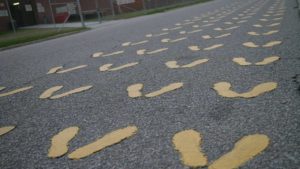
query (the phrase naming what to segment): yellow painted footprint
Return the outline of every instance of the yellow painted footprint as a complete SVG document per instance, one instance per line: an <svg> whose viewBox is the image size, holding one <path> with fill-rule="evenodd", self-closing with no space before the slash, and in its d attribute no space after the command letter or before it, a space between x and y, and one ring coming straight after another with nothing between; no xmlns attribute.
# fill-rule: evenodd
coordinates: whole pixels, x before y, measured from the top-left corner
<svg viewBox="0 0 300 169"><path fill-rule="evenodd" d="M164 64L169 68L173 69L182 68L191 68L207 62L208 62L208 59L200 59L195 61L194 61L188 64L184 65L181 66L177 64L177 61L169 61Z"/></svg>
<svg viewBox="0 0 300 169"><path fill-rule="evenodd" d="M217 44L213 45L209 47L207 47L202 50L207 51L208 51L219 48L225 46L222 44ZM199 51L200 49L200 47L198 46L189 46L188 48L192 51Z"/></svg>
<svg viewBox="0 0 300 169"><path fill-rule="evenodd" d="M27 86L29 87L25 87L13 90L8 92L2 93L1 92L0 97L10 96L15 94L23 92L29 90L33 88L33 86ZM5 87L0 87L0 91L5 90Z"/></svg>
<svg viewBox="0 0 300 169"><path fill-rule="evenodd" d="M264 35L270 35L280 32L277 30L273 30L260 34L256 32L248 32L249 35L257 36Z"/></svg>
<svg viewBox="0 0 300 169"><path fill-rule="evenodd" d="M61 157L62 156L68 152L68 145L71 140L76 136L79 130L79 128L77 127L69 127L60 132L51 139L51 146L48 152L48 157L53 158Z"/></svg>
<svg viewBox="0 0 300 169"><path fill-rule="evenodd" d="M265 93L275 90L277 87L277 83L273 82L269 82L260 84L256 86L251 90L248 92L242 93L238 93L230 89L231 88L231 84L227 82L221 82L214 84L214 85L213 89L221 96L231 98L235 98L239 97L244 98L251 98L256 97Z"/></svg>
<svg viewBox="0 0 300 169"><path fill-rule="evenodd" d="M92 88L94 86L85 86L71 90L67 92L60 94L54 95L52 95L56 92L62 89L64 87L62 86L56 86L52 87L43 92L39 97L41 99L57 99L68 96L74 94L88 90Z"/></svg>
<svg viewBox="0 0 300 169"><path fill-rule="evenodd" d="M113 52L111 53L105 54L102 52L98 52L93 54L92 56L93 58L104 57L112 56L117 55L124 53L124 51L122 50L120 51Z"/></svg>
<svg viewBox="0 0 300 169"><path fill-rule="evenodd" d="M260 62L255 63L255 65L256 65L260 66L270 64L280 59L280 57L276 56L269 56L271 57L264 58L264 60ZM252 63L251 62L247 62L245 58L241 57L237 58L233 58L233 62L234 62L240 65L245 66L252 65Z"/></svg>
<svg viewBox="0 0 300 169"><path fill-rule="evenodd" d="M167 38L166 39L162 39L161 42L164 43L173 43L178 42L184 40L188 39L186 38L188 37L184 37L176 39L172 40Z"/></svg>
<svg viewBox="0 0 300 169"><path fill-rule="evenodd" d="M126 42L122 44L123 47L132 46L134 46L144 44L150 42L147 40L142 41L133 43L131 42Z"/></svg>
<svg viewBox="0 0 300 169"><path fill-rule="evenodd" d="M168 48L162 48L152 51L147 52L147 50L145 49L141 49L136 52L138 56L139 55L143 55L148 54L149 55L158 53L168 50Z"/></svg>
<svg viewBox="0 0 300 169"><path fill-rule="evenodd" d="M68 158L73 159L79 159L84 158L92 154L100 151L115 144L119 143L122 141L131 137L137 133L138 129L136 126L128 126L128 127L120 129L113 131L112 132L105 135L92 143L89 144L84 146L77 149L73 152L68 155Z"/></svg>
<svg viewBox="0 0 300 169"><path fill-rule="evenodd" d="M145 97L149 97L147 98L159 96L165 93L178 89L183 87L183 83L181 82L177 82L179 83L172 83L167 86L163 87L159 90L155 91L145 95ZM128 95L128 96L132 98L135 98L143 96L141 91L143 88L143 84L139 83L137 84L130 85L127 89Z"/></svg>
<svg viewBox="0 0 300 169"><path fill-rule="evenodd" d="M175 134L172 141L175 149L176 150L180 153L182 163L186 166L191 167L202 167L207 165L207 158L202 151L201 146L201 141L202 139L200 133L194 130L185 130Z"/></svg>
<svg viewBox="0 0 300 169"><path fill-rule="evenodd" d="M131 67L132 67L140 63L138 62L132 62L134 63L129 63L124 65L113 68L110 68L114 65L112 64L106 64L100 67L99 70L99 71L103 72L108 71L116 71Z"/></svg>
<svg viewBox="0 0 300 169"><path fill-rule="evenodd" d="M244 137L236 143L235 144L234 148L232 150L215 161L210 165L209 165L208 169L234 169L238 168L259 154L268 147L269 143L269 138L265 135L259 134L255 134L253 135L249 135Z"/></svg>
<svg viewBox="0 0 300 169"><path fill-rule="evenodd" d="M47 74L52 74L56 73L60 74L69 72L80 69L87 67L87 65L79 65L81 66L77 66L72 68L67 69L63 69L63 66L61 66L55 67L50 69Z"/></svg>
<svg viewBox="0 0 300 169"><path fill-rule="evenodd" d="M0 136L4 135L5 134L6 134L16 128L14 127L16 126L3 126L5 127L0 127Z"/></svg>
<svg viewBox="0 0 300 169"><path fill-rule="evenodd" d="M158 37L170 34L167 32L163 32L165 33L155 34L148 34L144 36L148 38L154 37Z"/></svg>

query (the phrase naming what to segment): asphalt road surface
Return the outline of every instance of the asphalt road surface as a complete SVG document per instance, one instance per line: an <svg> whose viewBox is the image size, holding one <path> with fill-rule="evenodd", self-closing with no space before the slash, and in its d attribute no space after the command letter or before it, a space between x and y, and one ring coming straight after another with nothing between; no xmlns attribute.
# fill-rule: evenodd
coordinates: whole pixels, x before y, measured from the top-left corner
<svg viewBox="0 0 300 169"><path fill-rule="evenodd" d="M0 125L3 135L0 136L0 169L62 169L66 168L83 169L138 169L145 168L173 169L188 168L193 166L189 160L193 159L198 163L202 154L202 164L197 164L199 168L221 169L234 168L261 169L298 169L300 164L299 130L300 98L299 88L300 78L300 24L295 0L215 0L209 2L179 9L168 12L105 24L93 30L73 35L0 52ZM84 158L74 160L72 152L97 140L100 145L87 147L89 152ZM59 139L61 132L56 143L51 139L61 131L67 133L68 148L59 147L64 141ZM63 151L52 157L49 152L51 148ZM78 132L75 137L69 132L70 126ZM16 127L4 134L4 126ZM125 129L135 129L126 134ZM237 144L243 144L240 149Z"/></svg>

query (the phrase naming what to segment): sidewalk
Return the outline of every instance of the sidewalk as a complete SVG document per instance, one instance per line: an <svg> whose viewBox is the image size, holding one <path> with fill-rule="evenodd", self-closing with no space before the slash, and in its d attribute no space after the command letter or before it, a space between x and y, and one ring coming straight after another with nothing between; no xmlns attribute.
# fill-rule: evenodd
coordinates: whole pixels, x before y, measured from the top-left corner
<svg viewBox="0 0 300 169"><path fill-rule="evenodd" d="M77 28L82 27L81 22L71 22L73 23L68 23L62 24L64 23L54 24L41 24L29 26L21 27L21 29L28 29L35 28L33 29L40 28L62 28L66 27L71 28ZM101 24L106 23L105 21L100 23L98 22L85 22L86 27L89 28L95 28L100 26Z"/></svg>

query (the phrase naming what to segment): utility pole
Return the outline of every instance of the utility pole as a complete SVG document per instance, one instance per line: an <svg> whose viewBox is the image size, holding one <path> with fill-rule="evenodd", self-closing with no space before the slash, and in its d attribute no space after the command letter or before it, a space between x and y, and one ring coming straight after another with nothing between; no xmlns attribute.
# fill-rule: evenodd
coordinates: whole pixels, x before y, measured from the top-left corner
<svg viewBox="0 0 300 169"><path fill-rule="evenodd" d="M146 10L146 7L145 0L142 0L143 10Z"/></svg>
<svg viewBox="0 0 300 169"><path fill-rule="evenodd" d="M6 5L8 12L11 24L12 28L14 33L16 33L15 23L12 17L12 14L11 13L9 4L7 0L5 0Z"/></svg>
<svg viewBox="0 0 300 169"><path fill-rule="evenodd" d="M80 0L77 0L78 10L79 13L82 26L82 27L86 27L84 21L81 7Z"/></svg>
<svg viewBox="0 0 300 169"><path fill-rule="evenodd" d="M115 16L114 6L113 1L114 0L109 0L110 2L110 6L112 11L112 15Z"/></svg>
<svg viewBox="0 0 300 169"><path fill-rule="evenodd" d="M55 28L56 28L56 24L54 16L53 11L51 0L49 0L50 12L51 10L52 23L53 23Z"/></svg>

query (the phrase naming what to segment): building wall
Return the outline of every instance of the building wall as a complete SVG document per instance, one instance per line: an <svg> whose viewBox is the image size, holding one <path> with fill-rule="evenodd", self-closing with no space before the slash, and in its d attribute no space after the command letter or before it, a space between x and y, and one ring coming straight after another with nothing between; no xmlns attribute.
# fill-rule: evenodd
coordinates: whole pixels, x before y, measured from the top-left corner
<svg viewBox="0 0 300 169"><path fill-rule="evenodd" d="M32 0L32 9L33 7L34 16L33 17L37 24L40 24L53 23L53 19L50 6L49 4L49 0ZM112 11L111 7L110 0L80 0L83 13L86 14L92 14L96 12L97 8L97 3L100 10L103 15L111 15ZM75 0L53 0L51 1L56 3L51 6L52 8L54 17L57 22L59 21L63 21L66 16L68 16L68 12L63 12L65 7L67 3L73 3L77 1ZM120 5L120 7L118 7L115 3L114 5L114 9L116 14L121 13L131 12L133 11L142 10L143 8L142 0L135 0L135 3ZM10 21L8 16L0 16L0 31L7 30L10 28L10 24L9 26ZM4 0L0 0L0 11L4 11L7 10L6 3L5 5ZM78 14L78 9L76 6L73 11Z"/></svg>
<svg viewBox="0 0 300 169"><path fill-rule="evenodd" d="M0 0L0 13L1 11L0 18L0 31L4 31L9 29L10 27L9 22L10 24L10 20L8 14L7 7L4 1L5 0Z"/></svg>

